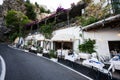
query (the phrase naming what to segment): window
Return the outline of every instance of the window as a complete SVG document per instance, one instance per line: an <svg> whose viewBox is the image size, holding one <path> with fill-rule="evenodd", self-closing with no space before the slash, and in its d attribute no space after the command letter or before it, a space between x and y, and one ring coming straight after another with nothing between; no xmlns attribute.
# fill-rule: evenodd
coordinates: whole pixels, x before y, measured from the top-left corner
<svg viewBox="0 0 120 80"><path fill-rule="evenodd" d="M109 49L109 50L112 56L113 55L120 54L120 41L108 41Z"/></svg>

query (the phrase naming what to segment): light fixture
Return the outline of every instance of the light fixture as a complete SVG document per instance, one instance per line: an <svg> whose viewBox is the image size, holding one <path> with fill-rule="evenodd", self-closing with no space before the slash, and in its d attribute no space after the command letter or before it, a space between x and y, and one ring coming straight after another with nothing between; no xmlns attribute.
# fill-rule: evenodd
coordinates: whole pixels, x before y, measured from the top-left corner
<svg viewBox="0 0 120 80"><path fill-rule="evenodd" d="M116 35L120 37L120 33L119 33Z"/></svg>

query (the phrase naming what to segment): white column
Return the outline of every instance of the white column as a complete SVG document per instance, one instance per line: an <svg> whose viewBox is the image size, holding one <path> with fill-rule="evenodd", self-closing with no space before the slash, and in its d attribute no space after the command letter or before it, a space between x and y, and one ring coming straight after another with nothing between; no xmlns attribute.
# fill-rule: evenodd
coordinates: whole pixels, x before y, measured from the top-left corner
<svg viewBox="0 0 120 80"><path fill-rule="evenodd" d="M53 51L53 41L51 41L51 48Z"/></svg>

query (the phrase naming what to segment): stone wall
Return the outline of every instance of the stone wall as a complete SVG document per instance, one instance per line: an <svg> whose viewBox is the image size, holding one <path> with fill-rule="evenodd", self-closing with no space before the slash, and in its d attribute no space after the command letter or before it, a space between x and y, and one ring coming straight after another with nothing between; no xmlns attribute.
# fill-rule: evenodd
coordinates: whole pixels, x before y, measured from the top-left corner
<svg viewBox="0 0 120 80"><path fill-rule="evenodd" d="M4 0L2 6L3 10L2 8L2 14L3 16L6 15L6 14L8 10L12 10L12 9L17 11L21 11L21 12L25 13L25 9L26 9L24 4L24 0Z"/></svg>
<svg viewBox="0 0 120 80"><path fill-rule="evenodd" d="M4 15L5 17L8 10L13 10L20 11L24 13L26 12L25 8L26 9L24 4L24 0L3 0L3 4L1 5L0 6L0 42L5 40L6 35L5 37L4 33L5 34L10 30L6 28L8 27L5 27L4 20ZM1 37L2 37L2 38L1 39Z"/></svg>
<svg viewBox="0 0 120 80"><path fill-rule="evenodd" d="M2 5L0 5L0 17L2 17Z"/></svg>

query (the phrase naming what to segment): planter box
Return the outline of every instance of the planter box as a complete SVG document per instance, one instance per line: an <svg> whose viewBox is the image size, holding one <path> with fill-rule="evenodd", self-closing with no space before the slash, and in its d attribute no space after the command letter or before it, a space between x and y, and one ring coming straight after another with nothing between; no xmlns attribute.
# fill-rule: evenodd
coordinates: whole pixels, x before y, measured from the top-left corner
<svg viewBox="0 0 120 80"><path fill-rule="evenodd" d="M91 58L91 54L85 53L79 53L79 57L82 59L90 59Z"/></svg>
<svg viewBox="0 0 120 80"><path fill-rule="evenodd" d="M59 61L57 60L59 59L53 58L49 59L55 62Z"/></svg>
<svg viewBox="0 0 120 80"><path fill-rule="evenodd" d="M43 56L43 54L37 53L38 56Z"/></svg>
<svg viewBox="0 0 120 80"><path fill-rule="evenodd" d="M50 55L47 53L43 53L44 58L45 57L50 58Z"/></svg>

